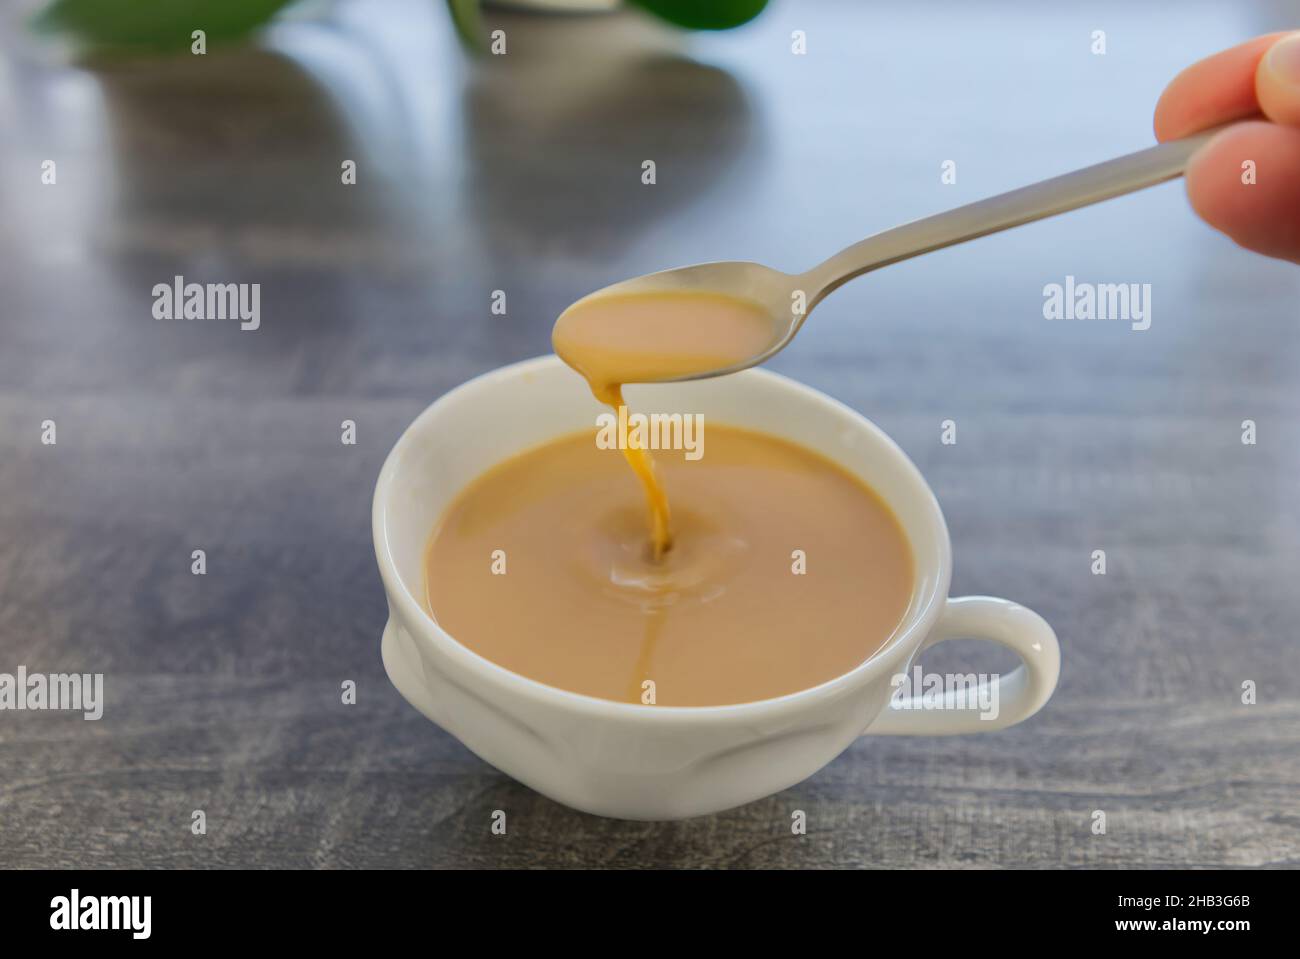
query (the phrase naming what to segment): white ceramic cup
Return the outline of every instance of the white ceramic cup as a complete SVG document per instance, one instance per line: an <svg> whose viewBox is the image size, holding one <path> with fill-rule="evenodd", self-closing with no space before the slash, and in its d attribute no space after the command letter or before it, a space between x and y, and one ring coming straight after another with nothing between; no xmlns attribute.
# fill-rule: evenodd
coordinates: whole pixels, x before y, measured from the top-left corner
<svg viewBox="0 0 1300 959"><path fill-rule="evenodd" d="M915 588L904 621L888 644L859 666L816 687L760 702L706 707L647 706L603 700L551 687L512 672L474 653L440 628L424 607L423 553L433 526L455 495L484 471L513 454L570 432L593 427L601 408L580 378L552 355L498 369L457 387L427 408L398 440L380 472L373 503L373 535L390 613L381 644L384 664L394 685L410 703L488 763L554 800L598 815L639 820L675 819L713 813L773 794L819 771L863 733L942 735L1001 729L1029 718L1049 699L1059 675L1059 648L1053 629L1033 611L1005 600L986 597L948 598L952 553L944 518L922 475L894 442L866 418L823 394L774 373L756 369L717 379L629 389L629 406L645 411L703 413L706 423L736 424L793 440L832 459L873 487L895 511L913 548ZM984 720L975 709L898 708L891 679L908 671L919 651L956 637L993 640L1017 652L1023 663L1007 676L995 677L998 717Z"/></svg>

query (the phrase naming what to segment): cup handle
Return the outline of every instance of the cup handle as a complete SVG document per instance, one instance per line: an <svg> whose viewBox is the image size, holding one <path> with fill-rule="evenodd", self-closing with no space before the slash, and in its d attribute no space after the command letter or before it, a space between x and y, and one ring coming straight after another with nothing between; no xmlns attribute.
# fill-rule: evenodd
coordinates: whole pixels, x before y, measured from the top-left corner
<svg viewBox="0 0 1300 959"><path fill-rule="evenodd" d="M997 715L987 717L978 709L958 703L959 692L945 690L942 708L925 705L919 695L898 700L892 693L890 703L865 732L869 735L953 735L996 730L1015 725L1036 713L1052 695L1059 676L1060 648L1052 627L1034 611L1004 599L982 596L949 599L941 618L917 652L951 639L983 639L997 642L1019 654L1023 663L1006 676L994 677L965 692L965 703L998 703Z"/></svg>

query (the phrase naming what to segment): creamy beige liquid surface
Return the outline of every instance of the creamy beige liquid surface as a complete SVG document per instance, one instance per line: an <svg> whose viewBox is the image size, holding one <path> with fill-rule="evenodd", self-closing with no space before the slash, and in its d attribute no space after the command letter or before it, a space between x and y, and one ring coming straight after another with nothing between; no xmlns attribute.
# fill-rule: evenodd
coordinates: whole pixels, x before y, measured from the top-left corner
<svg viewBox="0 0 1300 959"><path fill-rule="evenodd" d="M705 457L689 462L679 453L658 455L659 476L675 502L673 547L657 562L646 549L645 506L625 465L614 451L598 449L587 430L508 459L476 480L452 503L430 540L426 565L427 602L435 618L455 639L493 662L545 684L606 699L642 703L646 680L652 681L657 705L700 706L747 702L804 690L849 671L881 648L901 622L912 592L913 568L909 544L893 513L870 489L830 460L773 436L709 423ZM494 550L505 551L505 574L493 571ZM806 572L797 573L796 549L803 552Z"/></svg>

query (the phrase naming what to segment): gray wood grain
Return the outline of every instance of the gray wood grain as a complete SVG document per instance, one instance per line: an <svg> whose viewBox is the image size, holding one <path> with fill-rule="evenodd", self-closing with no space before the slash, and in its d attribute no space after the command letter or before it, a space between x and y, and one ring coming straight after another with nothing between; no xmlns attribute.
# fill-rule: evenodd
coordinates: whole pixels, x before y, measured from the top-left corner
<svg viewBox="0 0 1300 959"><path fill-rule="evenodd" d="M510 53L472 68L458 54L438 4L396 2L290 24L256 48L90 71L65 65L6 33L0 175L0 670L104 672L108 699L99 723L62 713L0 712L0 866L195 867L1105 867L1300 866L1300 496L1300 270L1246 254L1196 221L1176 184L891 268L829 298L775 367L860 409L895 437L931 480L952 528L956 592L1006 595L1039 609L1060 633L1064 665L1056 698L1028 724L994 735L934 739L863 739L815 777L779 795L718 816L662 825L607 821L562 808L496 772L417 714L388 684L378 657L385 608L368 532L371 487L391 442L428 401L475 374L547 350L553 316L579 295L622 277L699 260L746 258L798 270L873 230L1147 145L1152 103L1166 80L1190 59L1296 20L1294 4L1188 5L1173 31L1160 9L1105 1L1078 12L1033 4L780 4L740 32L684 39L631 15L584 18L503 17ZM1152 326L1043 320L1042 287L1065 278L1153 284ZM151 287L178 274L200 282L261 282L263 325L153 320ZM1007 668L1008 658L979 644L951 644L926 657L932 667ZM1092 57L1089 35L1106 28L1111 52ZM58 161L58 185L40 186L40 162ZM207 576L190 575L190 551L207 550ZM357 421L358 445L339 443L340 420ZM358 161L357 186L339 184L342 160ZM939 444L940 421L958 422L957 445ZM494 289L508 292L508 316L489 314ZM808 835L790 835L792 810L808 812ZM808 32L808 55L789 53L793 29ZM507 836L490 834L492 810L508 812ZM57 421L58 445L40 444L42 420ZM1092 550L1107 550L1107 575L1090 574ZM658 184L640 185L642 160L656 160ZM1242 419L1258 423L1258 444L1241 445ZM958 162L957 185L939 183L945 159ZM359 684L356 706L339 702L344 680ZM1258 683L1258 705L1240 704L1245 680ZM206 811L208 834L191 835L194 809ZM1107 812L1107 835L1091 834L1093 811Z"/></svg>

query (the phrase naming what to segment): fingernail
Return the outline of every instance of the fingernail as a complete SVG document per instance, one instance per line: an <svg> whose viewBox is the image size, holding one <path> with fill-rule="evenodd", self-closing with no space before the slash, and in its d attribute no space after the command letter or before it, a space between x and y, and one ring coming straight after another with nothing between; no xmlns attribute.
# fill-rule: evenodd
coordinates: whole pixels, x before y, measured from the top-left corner
<svg viewBox="0 0 1300 959"><path fill-rule="evenodd" d="M1277 41L1267 52L1264 59L1266 68L1279 81L1290 86L1300 87L1300 33L1293 33Z"/></svg>

